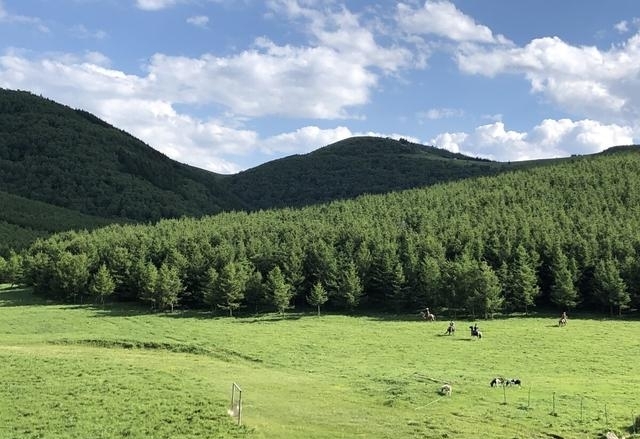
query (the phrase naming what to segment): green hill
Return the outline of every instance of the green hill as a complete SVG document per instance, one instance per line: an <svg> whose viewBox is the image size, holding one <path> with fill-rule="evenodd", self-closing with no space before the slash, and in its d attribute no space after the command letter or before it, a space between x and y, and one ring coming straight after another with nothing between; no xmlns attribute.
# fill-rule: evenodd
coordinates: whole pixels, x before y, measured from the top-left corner
<svg viewBox="0 0 640 439"><path fill-rule="evenodd" d="M90 233L65 233L31 247L25 263L33 286L46 295L74 300L87 292L86 287L101 266L116 280L115 294L166 308L179 303L233 310L238 308L284 311L291 304L304 307L311 291L324 288L329 308L349 310L359 308L389 311L415 310L422 306L485 317L499 311L524 311L536 305L567 310L579 307L615 313L640 306L640 150L636 147L598 155L570 158L551 165L514 171L495 176L470 178L434 186L292 209L276 209L250 213L232 212L199 219L183 218L146 226L109 226ZM145 279L163 279L162 294L150 294Z"/></svg>
<svg viewBox="0 0 640 439"><path fill-rule="evenodd" d="M370 137L354 137L330 145L304 155L296 155L272 161L238 174L226 181L229 190L243 200L244 204L253 208L300 206L340 199L348 199L367 193L374 194L421 187L459 179L485 175L493 175L516 167L513 165L472 158L433 147L388 138Z"/></svg>
<svg viewBox="0 0 640 439"><path fill-rule="evenodd" d="M175 162L132 136L107 124L89 113L67 107L29 93L20 91L0 90L0 190L13 194L91 215L110 218L124 218L142 221L185 215L198 216L236 207L237 203L228 193L220 189L218 175Z"/></svg>
<svg viewBox="0 0 640 439"><path fill-rule="evenodd" d="M11 249L18 250L26 247L38 238L44 238L54 233L72 230L89 230L108 225L114 222L114 220L82 214L75 211L28 199L0 191L0 236L0 256L6 256Z"/></svg>
<svg viewBox="0 0 640 439"><path fill-rule="evenodd" d="M194 217L234 210L252 211L271 208L304 206L367 194L386 193L479 176L492 175L519 168L552 164L559 160L533 161L522 163L501 163L473 158L432 147L389 138L355 137L326 146L308 154L286 157L234 175L220 175L173 161L127 133L108 124L87 112L73 109L27 92L0 89L0 187L6 211L0 218L0 255L10 248L18 248L50 233L115 222L146 222L185 216ZM46 225L46 218L54 218L53 225ZM27 200L40 202L28 206ZM8 194L21 198L7 198ZM51 206L67 210L55 210Z"/></svg>

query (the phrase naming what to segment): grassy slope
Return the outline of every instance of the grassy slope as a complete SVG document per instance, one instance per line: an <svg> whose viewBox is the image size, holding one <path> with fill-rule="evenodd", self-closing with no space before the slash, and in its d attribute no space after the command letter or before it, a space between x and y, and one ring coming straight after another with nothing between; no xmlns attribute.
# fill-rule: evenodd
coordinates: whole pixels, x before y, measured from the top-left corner
<svg viewBox="0 0 640 439"><path fill-rule="evenodd" d="M607 427L622 431L631 424L631 414L640 412L636 391L640 386L640 363L628 359L638 347L639 322L572 317L567 328L557 328L555 318L537 317L479 322L486 338L472 342L464 329L469 322L458 322L459 333L452 337L442 335L446 322L427 323L410 316L391 318L331 316L291 316L287 320L271 317L233 319L194 314L152 315L135 308L45 305L24 291L0 291L0 357L5 385L0 388L0 438L46 437L53 439L71 437L189 438L204 437L304 438L381 438L474 437L527 438L556 434L564 438L596 437ZM235 381L243 387L245 430L236 428L225 414L231 383ZM523 380L524 388L491 389L488 382L495 375L517 376ZM453 383L453 397L441 397L436 392L443 381ZM165 349L124 349L125 343ZM551 415L554 391L557 415Z"/></svg>

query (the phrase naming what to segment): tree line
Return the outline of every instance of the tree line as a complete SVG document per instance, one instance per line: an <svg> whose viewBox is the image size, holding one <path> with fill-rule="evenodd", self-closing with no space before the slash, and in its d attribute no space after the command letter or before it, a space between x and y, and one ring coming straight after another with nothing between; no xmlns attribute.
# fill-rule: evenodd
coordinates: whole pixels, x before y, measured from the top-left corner
<svg viewBox="0 0 640 439"><path fill-rule="evenodd" d="M185 218L161 221L153 225L111 225L94 231L66 232L36 242L27 250L0 260L0 275L10 282L25 282L45 297L76 302L92 300L137 300L157 310L172 310L175 306L211 309L223 313L285 311L293 307L323 307L338 311L370 310L388 312L412 312L424 306L486 317L498 312L529 311L536 306L553 306L563 310L579 308L617 313L640 306L640 154L634 149L614 154L575 158L559 164L382 195L366 195L355 199L296 209L288 208L255 212L230 212L199 219Z"/></svg>

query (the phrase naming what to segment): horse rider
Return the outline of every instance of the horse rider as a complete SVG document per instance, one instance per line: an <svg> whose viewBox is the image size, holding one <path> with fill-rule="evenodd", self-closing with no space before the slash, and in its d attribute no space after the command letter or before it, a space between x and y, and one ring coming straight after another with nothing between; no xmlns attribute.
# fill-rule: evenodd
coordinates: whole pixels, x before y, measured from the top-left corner
<svg viewBox="0 0 640 439"><path fill-rule="evenodd" d="M561 320L565 320L565 322L568 318L566 312L567 311L563 311L561 316Z"/></svg>

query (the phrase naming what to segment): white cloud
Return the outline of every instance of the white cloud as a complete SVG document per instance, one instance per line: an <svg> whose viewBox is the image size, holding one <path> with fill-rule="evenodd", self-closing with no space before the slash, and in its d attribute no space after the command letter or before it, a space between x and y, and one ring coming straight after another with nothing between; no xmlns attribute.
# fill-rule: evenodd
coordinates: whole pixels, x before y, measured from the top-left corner
<svg viewBox="0 0 640 439"><path fill-rule="evenodd" d="M619 33L625 33L629 31L628 22L627 23L626 19L615 24L614 27Z"/></svg>
<svg viewBox="0 0 640 439"><path fill-rule="evenodd" d="M418 118L422 120L425 119L432 120L436 120L446 118L460 117L464 115L464 111L462 109L442 108L433 108L423 112L418 113Z"/></svg>
<svg viewBox="0 0 640 439"><path fill-rule="evenodd" d="M44 33L48 33L49 29L43 22L40 18L36 17L13 14L7 11L4 5L2 0L0 0L0 22L16 23L20 24L24 24L33 26L41 32Z"/></svg>
<svg viewBox="0 0 640 439"><path fill-rule="evenodd" d="M206 28L207 28L209 22L209 18L208 17L203 15L198 15L200 16L193 16L186 19L187 23L191 24L197 27Z"/></svg>
<svg viewBox="0 0 640 439"><path fill-rule="evenodd" d="M476 23L474 19L464 14L452 3L448 1L437 1L427 0L421 8L415 9L411 6L404 3L397 4L396 18L401 28L410 34L419 35L428 34L440 36L458 42L470 42L500 44L506 44L510 42L502 35L494 35L490 28Z"/></svg>
<svg viewBox="0 0 640 439"><path fill-rule="evenodd" d="M520 132L506 129L503 121L477 127L472 133L443 133L431 139L430 143L454 152L458 152L471 156L477 156L499 161L517 161L570 156L574 154L596 153L613 146L633 143L633 130L629 127L612 124L607 125L588 119L576 121L565 119L556 120L546 119L529 132Z"/></svg>
<svg viewBox="0 0 640 439"><path fill-rule="evenodd" d="M174 5L180 2L180 0L136 0L135 4L139 9L152 11L164 9Z"/></svg>
<svg viewBox="0 0 640 439"><path fill-rule="evenodd" d="M293 117L307 117L327 119L349 117L348 108L368 103L370 90L376 83L377 77L360 64L326 47L302 48L287 46L279 46L267 40L263 39L256 42L259 49L245 51L231 57L223 58L205 54L199 58L173 57L159 54L152 57L149 67L149 85L160 91L172 101L194 103L214 102L226 106L235 114L249 116L279 115Z"/></svg>
<svg viewBox="0 0 640 439"><path fill-rule="evenodd" d="M331 129L321 129L316 126L305 126L292 132L279 134L263 140L260 147L262 151L269 154L280 153L290 154L295 153L306 153L321 147L353 136L353 134L348 128L341 126Z"/></svg>
<svg viewBox="0 0 640 439"><path fill-rule="evenodd" d="M108 36L106 32L102 30L94 30L96 31L89 30L86 26L82 25L83 24L74 26L70 30L71 34L77 38L86 39L95 39L100 40L104 39Z"/></svg>
<svg viewBox="0 0 640 439"><path fill-rule="evenodd" d="M473 45L461 46L457 55L458 67L464 72L492 77L502 73L510 73L523 74L530 82L532 92L543 94L564 109L578 116L619 123L632 123L640 114L640 34L636 34L624 43L614 46L607 50L601 50L593 46L574 46L566 43L557 37L548 37L535 39L525 46L514 48L496 47L489 49Z"/></svg>
<svg viewBox="0 0 640 439"><path fill-rule="evenodd" d="M387 72L393 72L414 62L412 53L406 48L397 45L383 46L378 43L372 30L361 24L360 17L343 7L333 10L329 9L327 4L323 9L315 9L305 6L315 2L306 2L302 6L298 0L271 0L268 4L278 14L303 21L304 28L315 40L316 45L335 52L339 56L348 58L355 64L365 67L375 67Z"/></svg>

